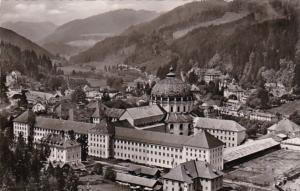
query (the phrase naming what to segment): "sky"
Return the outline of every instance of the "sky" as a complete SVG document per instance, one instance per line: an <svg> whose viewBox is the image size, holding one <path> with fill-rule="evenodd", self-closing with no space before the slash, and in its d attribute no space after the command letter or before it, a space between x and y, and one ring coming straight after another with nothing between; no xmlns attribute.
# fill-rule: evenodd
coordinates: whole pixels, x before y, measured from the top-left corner
<svg viewBox="0 0 300 191"><path fill-rule="evenodd" d="M75 19L84 18L94 15L113 10L125 8L129 8L137 10L151 10L159 12L164 12L194 0L0 0L0 24L7 21L21 21L40 22L49 21L55 24L59 25Z"/></svg>

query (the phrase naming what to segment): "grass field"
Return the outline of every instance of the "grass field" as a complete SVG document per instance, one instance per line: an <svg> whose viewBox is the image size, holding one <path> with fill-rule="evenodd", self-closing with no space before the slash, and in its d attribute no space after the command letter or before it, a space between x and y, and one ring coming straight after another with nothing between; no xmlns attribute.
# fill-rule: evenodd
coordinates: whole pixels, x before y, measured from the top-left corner
<svg viewBox="0 0 300 191"><path fill-rule="evenodd" d="M277 179L282 176L290 170L300 166L300 152L289 151L285 150L280 150L265 155L265 156L260 157L250 161L243 163L241 166L225 175L225 179L233 180L233 181L250 183L256 185L268 188L274 188L274 185Z"/></svg>
<svg viewBox="0 0 300 191"><path fill-rule="evenodd" d="M296 111L300 112L300 100L297 100L290 102L282 105L278 107L270 109L269 112L273 113L277 113L277 112L285 115L289 115Z"/></svg>

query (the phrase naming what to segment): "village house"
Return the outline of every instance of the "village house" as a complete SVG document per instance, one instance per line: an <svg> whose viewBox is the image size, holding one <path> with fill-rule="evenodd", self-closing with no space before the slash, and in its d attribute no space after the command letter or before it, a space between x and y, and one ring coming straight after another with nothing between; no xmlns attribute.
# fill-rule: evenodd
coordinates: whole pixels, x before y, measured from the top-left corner
<svg viewBox="0 0 300 191"><path fill-rule="evenodd" d="M210 83L208 82L213 82L218 79L219 79L222 74L221 71L214 69L207 69L205 73L204 74L204 81L208 84Z"/></svg>
<svg viewBox="0 0 300 191"><path fill-rule="evenodd" d="M192 160L181 164L170 170L171 171L163 176L163 190L166 191L196 191L200 190L205 191L215 191L220 190L223 186L223 173L213 167L207 163L202 161Z"/></svg>
<svg viewBox="0 0 300 191"><path fill-rule="evenodd" d="M276 115L269 113L262 112L256 111L252 111L249 116L249 119L252 120L260 121L273 122L277 121L277 119L278 119Z"/></svg>
<svg viewBox="0 0 300 191"><path fill-rule="evenodd" d="M46 110L46 105L40 102L36 103L34 106L33 104L32 111L35 113L39 113L47 111Z"/></svg>
<svg viewBox="0 0 300 191"><path fill-rule="evenodd" d="M228 84L226 88L224 90L224 97L228 99L232 99L242 101L244 96L244 91L235 81L234 79L230 84Z"/></svg>
<svg viewBox="0 0 300 191"><path fill-rule="evenodd" d="M195 118L194 124L194 128L195 134L202 131L206 131L208 132L217 138L224 143L225 143L225 147L235 147L240 145L246 138L246 129L236 122L232 120L225 120L217 119L205 118L197 117L199 118Z"/></svg>
<svg viewBox="0 0 300 191"><path fill-rule="evenodd" d="M92 123L96 123L95 124L99 123L101 118L106 117L111 121L113 122L121 120L121 118L123 115L125 111L125 109L121 109L113 108L108 107L102 103L98 102L94 102L96 103L92 104L91 108L96 110L92 113L91 119Z"/></svg>
<svg viewBox="0 0 300 191"><path fill-rule="evenodd" d="M60 134L50 134L46 136L40 141L49 145L51 153L48 159L48 161L53 162L59 162L64 164L67 163L80 163L81 161L81 145L77 142L75 140L71 140L66 137L67 136L63 136Z"/></svg>
<svg viewBox="0 0 300 191"><path fill-rule="evenodd" d="M295 137L300 136L300 126L293 122L288 119L284 118L267 129L268 133L268 134L275 133L282 133L286 135L291 138Z"/></svg>
<svg viewBox="0 0 300 191"><path fill-rule="evenodd" d="M300 151L300 139L299 137L295 137L295 138L288 139L281 142L281 148L283 149L296 151Z"/></svg>

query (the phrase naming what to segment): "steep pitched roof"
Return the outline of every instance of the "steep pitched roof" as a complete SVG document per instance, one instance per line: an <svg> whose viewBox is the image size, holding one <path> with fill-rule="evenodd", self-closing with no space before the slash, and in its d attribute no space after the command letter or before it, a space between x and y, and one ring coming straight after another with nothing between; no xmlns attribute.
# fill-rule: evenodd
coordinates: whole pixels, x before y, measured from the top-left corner
<svg viewBox="0 0 300 191"><path fill-rule="evenodd" d="M214 148L218 147L222 145L224 145L224 143L217 138L205 131L200 133L199 133L191 138L186 142L185 143L186 146L196 147L205 148ZM192 136L187 136L190 137Z"/></svg>
<svg viewBox="0 0 300 191"><path fill-rule="evenodd" d="M239 132L242 131L246 131L246 129L238 123L232 120L227 120L215 119L198 117L198 118L195 119L195 127L203 128L208 129L223 130Z"/></svg>
<svg viewBox="0 0 300 191"><path fill-rule="evenodd" d="M114 128L112 124L105 119L101 119L99 124L96 124L95 127L94 127L87 132L97 134L102 134L113 135L114 133Z"/></svg>
<svg viewBox="0 0 300 191"><path fill-rule="evenodd" d="M29 110L27 110L20 115L12 121L22 123L28 123L30 120L35 119L36 116L35 115L33 111L28 109Z"/></svg>
<svg viewBox="0 0 300 191"><path fill-rule="evenodd" d="M215 169L209 164L207 162L199 161L192 160L181 164L178 166L172 169L170 172L163 176L164 179L176 180L177 181L189 183L193 183L193 179L198 178L214 179L219 177L223 175L223 173L222 172Z"/></svg>
<svg viewBox="0 0 300 191"><path fill-rule="evenodd" d="M65 148L80 146L81 145L77 142L73 140L68 139L64 137L61 135L53 134L49 134L49 135L43 138L44 143L45 142L51 146Z"/></svg>
<svg viewBox="0 0 300 191"><path fill-rule="evenodd" d="M300 130L300 126L293 122L288 119L284 119L282 120L268 128L268 130L282 132L290 133L295 132L299 132Z"/></svg>
<svg viewBox="0 0 300 191"><path fill-rule="evenodd" d="M93 114L92 113L92 117L96 118L100 118L104 116L102 115L106 115L107 117L116 118L120 118L125 111L124 109L111 108L107 106L102 103L98 103L94 105L95 110Z"/></svg>

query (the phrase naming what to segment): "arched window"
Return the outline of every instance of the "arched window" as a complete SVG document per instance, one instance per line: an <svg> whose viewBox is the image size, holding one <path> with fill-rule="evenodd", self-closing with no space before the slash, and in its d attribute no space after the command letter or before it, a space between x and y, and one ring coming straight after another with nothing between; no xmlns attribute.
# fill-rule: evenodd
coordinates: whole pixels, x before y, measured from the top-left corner
<svg viewBox="0 0 300 191"><path fill-rule="evenodd" d="M186 106L183 106L183 112L186 112Z"/></svg>
<svg viewBox="0 0 300 191"><path fill-rule="evenodd" d="M173 112L173 106L171 106L170 111Z"/></svg>
<svg viewBox="0 0 300 191"><path fill-rule="evenodd" d="M177 112L180 112L180 108L181 107L177 106Z"/></svg>
<svg viewBox="0 0 300 191"><path fill-rule="evenodd" d="M173 130L174 128L174 124L171 124L170 126L170 130Z"/></svg>
<svg viewBox="0 0 300 191"><path fill-rule="evenodd" d="M179 130L180 129L182 132L183 128L183 124L180 124Z"/></svg>

